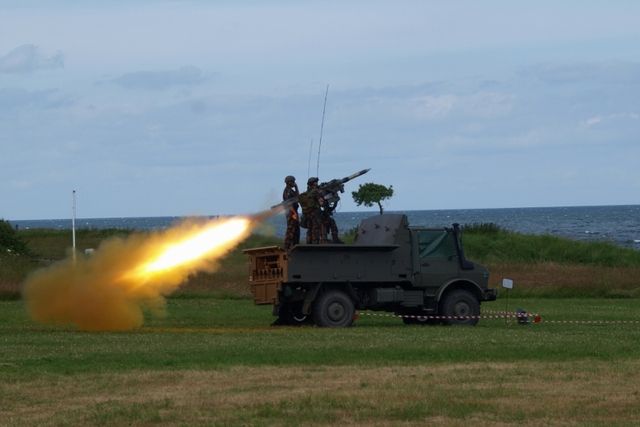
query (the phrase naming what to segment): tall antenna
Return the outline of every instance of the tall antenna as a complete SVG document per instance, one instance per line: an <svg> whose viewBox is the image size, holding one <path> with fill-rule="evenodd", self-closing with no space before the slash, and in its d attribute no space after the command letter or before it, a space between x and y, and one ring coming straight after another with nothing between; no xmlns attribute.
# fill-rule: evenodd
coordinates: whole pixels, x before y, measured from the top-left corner
<svg viewBox="0 0 640 427"><path fill-rule="evenodd" d="M322 143L323 129L325 118L326 105L327 101L329 86L329 84L327 84L325 94L323 110L322 117L321 125L319 142L318 151L317 162L316 177L320 176L319 175L319 171L320 157Z"/></svg>
<svg viewBox="0 0 640 427"><path fill-rule="evenodd" d="M308 159L308 163L307 178L311 177L310 176L310 166L312 158L313 144L313 136L310 141L309 155Z"/></svg>
<svg viewBox="0 0 640 427"><path fill-rule="evenodd" d="M72 237L73 257L74 262L76 258L76 231L75 227L76 213L76 190L73 190L72 193Z"/></svg>

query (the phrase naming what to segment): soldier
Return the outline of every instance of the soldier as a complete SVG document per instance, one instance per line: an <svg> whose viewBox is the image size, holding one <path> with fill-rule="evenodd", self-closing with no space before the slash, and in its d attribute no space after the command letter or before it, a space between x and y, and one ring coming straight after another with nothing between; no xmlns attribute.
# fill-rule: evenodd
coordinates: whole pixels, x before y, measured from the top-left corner
<svg viewBox="0 0 640 427"><path fill-rule="evenodd" d="M303 218L303 222L302 226L307 228L306 240L307 244L317 244L325 241L326 239L322 237L323 234L322 229L321 208L324 200L322 198L318 186L318 177L312 177L308 179L306 192L300 194L299 199L302 208Z"/></svg>
<svg viewBox="0 0 640 427"><path fill-rule="evenodd" d="M286 211L287 226L284 243L284 249L288 251L295 245L299 244L300 238L300 225L298 213L298 202L289 205L287 212ZM290 175L284 179L286 185L283 192L283 201L299 196L299 191L294 177Z"/></svg>
<svg viewBox="0 0 640 427"><path fill-rule="evenodd" d="M330 231L331 235L331 243L343 243L339 238L338 230L336 222L333 217L333 213L336 207L337 202L333 202L331 203L327 203L323 206L321 214L322 226L323 239L327 241L327 235Z"/></svg>

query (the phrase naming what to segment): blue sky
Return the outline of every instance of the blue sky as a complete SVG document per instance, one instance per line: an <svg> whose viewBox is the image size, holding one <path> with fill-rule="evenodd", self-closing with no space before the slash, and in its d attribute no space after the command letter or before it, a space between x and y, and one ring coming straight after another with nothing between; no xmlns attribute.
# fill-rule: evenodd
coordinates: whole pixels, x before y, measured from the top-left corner
<svg viewBox="0 0 640 427"><path fill-rule="evenodd" d="M340 177L370 166L373 170L359 181L393 185L397 195L386 205L392 210L622 204L638 204L640 195L640 2L602 2L424 1L375 2L213 1L40 2L0 1L0 216L11 220L68 217L71 191L77 189L80 217L144 216L251 213L279 201L285 175L294 174L303 185L307 178L310 141L315 141L311 172L314 176L325 85L330 85L320 164L320 179ZM359 182L348 185L340 210L357 210L349 194Z"/></svg>

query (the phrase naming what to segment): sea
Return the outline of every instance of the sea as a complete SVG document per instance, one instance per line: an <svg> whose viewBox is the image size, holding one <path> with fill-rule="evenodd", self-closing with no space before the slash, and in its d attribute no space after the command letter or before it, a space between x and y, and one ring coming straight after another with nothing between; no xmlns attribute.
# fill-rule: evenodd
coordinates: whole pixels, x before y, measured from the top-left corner
<svg viewBox="0 0 640 427"><path fill-rule="evenodd" d="M453 224L493 223L509 230L530 234L559 236L582 241L606 241L622 246L640 250L640 205L622 205L616 206L545 207L521 208L473 209L391 211L388 213L403 213L407 215L411 226L441 227ZM111 228L143 230L164 229L183 219L182 217L123 217L119 218L84 218L76 219L76 228L102 229ZM40 220L11 220L12 225L22 229L42 228L71 229L72 224L71 219L44 219ZM347 231L356 227L362 219L378 214L378 212L335 212L334 217L340 230ZM260 231L280 237L284 236L286 225L284 215L277 215L268 219Z"/></svg>

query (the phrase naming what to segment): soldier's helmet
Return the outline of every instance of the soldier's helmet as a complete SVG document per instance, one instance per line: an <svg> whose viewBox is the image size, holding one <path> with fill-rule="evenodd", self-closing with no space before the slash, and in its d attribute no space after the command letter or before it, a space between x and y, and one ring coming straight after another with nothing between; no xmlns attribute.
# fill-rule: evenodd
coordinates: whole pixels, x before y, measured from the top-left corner
<svg viewBox="0 0 640 427"><path fill-rule="evenodd" d="M315 184L317 184L319 180L317 177L310 177L307 182L308 187L309 186Z"/></svg>
<svg viewBox="0 0 640 427"><path fill-rule="evenodd" d="M285 177L284 182L288 184L289 183L295 182L295 177L290 175Z"/></svg>

